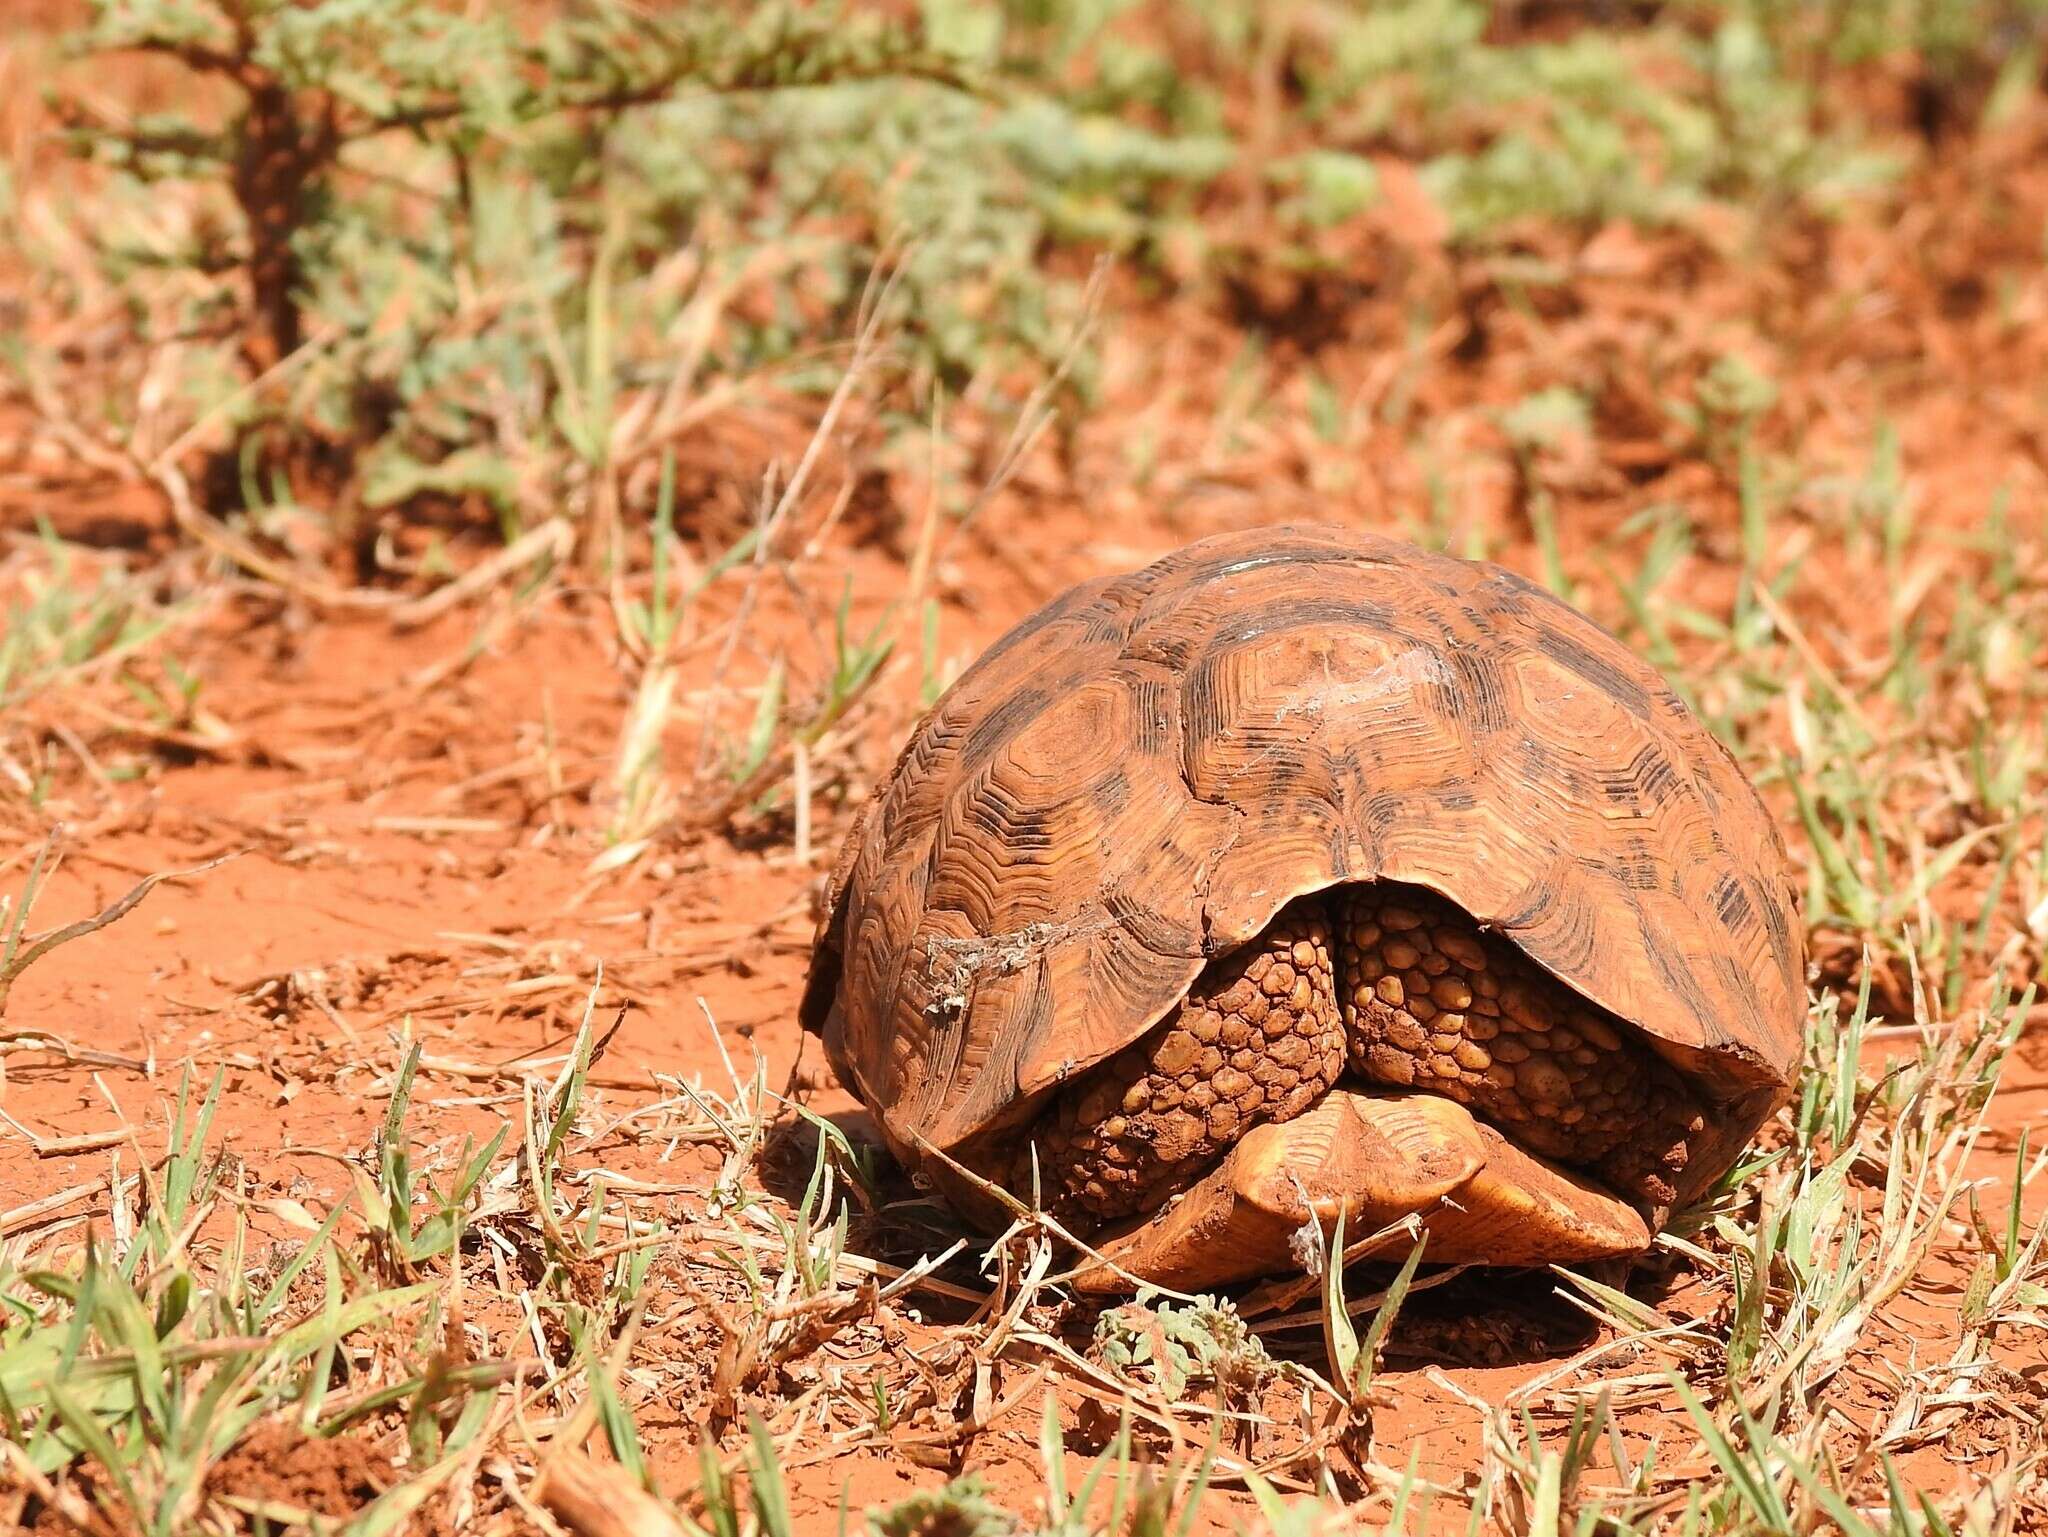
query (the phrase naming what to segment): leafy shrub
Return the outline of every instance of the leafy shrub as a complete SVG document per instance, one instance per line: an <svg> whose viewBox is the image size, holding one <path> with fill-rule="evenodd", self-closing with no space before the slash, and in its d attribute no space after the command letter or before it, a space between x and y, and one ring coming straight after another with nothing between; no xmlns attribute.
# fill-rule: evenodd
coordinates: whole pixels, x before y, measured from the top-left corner
<svg viewBox="0 0 2048 1537"><path fill-rule="evenodd" d="M2040 67L2048 0L1859 0L1824 8L1761 0L1634 8L1627 22L1521 36L1479 0L1387 0L1303 9L1209 0L1161 16L1121 0L924 0L914 13L844 0L642 8L625 0L564 0L539 22L445 0L95 0L81 53L147 52L182 64L217 107L120 122L83 98L61 103L81 147L139 182L183 191L92 231L154 339L234 337L236 368L185 367L186 417L218 424L245 469L284 443L315 444L347 483L338 501L378 507L429 495L471 502L516 534L525 508L587 505L591 481L650 456L688 402L722 382L772 373L783 390L824 394L878 263L891 266L905 422L925 419L934 388L958 393L1040 370L1070 334L1079 295L1044 258L1057 245L1107 248L1199 280L1202 259L1297 269L1353 262L1356 246L1330 236L1376 207L1379 156L1416 164L1455 245L1486 246L1533 218L1588 229L1618 217L1655 225L1715 198L1755 209L1829 205L1883 185L1899 164L1826 110L1825 71L1869 59L1894 25L1920 40L1926 69L1974 88Z"/></svg>

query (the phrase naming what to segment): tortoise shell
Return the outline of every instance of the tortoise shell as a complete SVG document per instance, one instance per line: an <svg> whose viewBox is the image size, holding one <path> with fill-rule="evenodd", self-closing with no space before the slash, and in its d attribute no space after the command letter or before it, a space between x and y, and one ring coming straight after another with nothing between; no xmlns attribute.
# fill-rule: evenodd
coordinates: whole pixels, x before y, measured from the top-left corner
<svg viewBox="0 0 2048 1537"><path fill-rule="evenodd" d="M1509 571L1334 527L1291 526L1206 538L1133 573L1086 582L1055 599L993 645L930 710L857 819L830 880L802 1013L899 1158L917 1167L921 1139L943 1149L1026 1122L1051 1089L1142 1037L1175 1006L1210 959L1255 937L1290 900L1347 882L1398 881L1431 888L1593 1002L1618 1016L1725 1105L1719 1154L1696 1161L1702 1179L1723 1168L1788 1087L1802 1050L1804 943L1781 836L1734 760L1651 668L1575 609Z"/></svg>

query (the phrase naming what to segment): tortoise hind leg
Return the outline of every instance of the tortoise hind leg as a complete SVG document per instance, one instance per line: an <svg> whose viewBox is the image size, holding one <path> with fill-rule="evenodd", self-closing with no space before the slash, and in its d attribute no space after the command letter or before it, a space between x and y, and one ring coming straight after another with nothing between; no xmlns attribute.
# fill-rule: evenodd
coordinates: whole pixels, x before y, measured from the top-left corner
<svg viewBox="0 0 2048 1537"><path fill-rule="evenodd" d="M1638 1252L1649 1245L1650 1231L1639 1211L1616 1197L1520 1149L1451 1100L1431 1095L1356 1091L1339 1087L1299 1119L1257 1127L1240 1141L1226 1159L1154 1220L1137 1220L1100 1241L1098 1250L1111 1265L1093 1265L1074 1279L1084 1293L1127 1290L1119 1271L1185 1292L1217 1287L1282 1270L1295 1234L1313 1218L1327 1233L1341 1212L1354 1239L1416 1213L1430 1235L1429 1259L1447 1263L1526 1264L1581 1261Z"/></svg>
<svg viewBox="0 0 2048 1537"><path fill-rule="evenodd" d="M1088 1221L1110 1220L1150 1210L1187 1185L1250 1128L1299 1116L1334 1084L1344 1067L1344 1024L1336 1001L1329 929L1321 902L1309 898L1285 908L1257 939L1208 965L1177 1010L1143 1039L1094 1068L1061 1091L1035 1132L1045 1203L1056 1212ZM1012 1190L1029 1190L1029 1149L1013 1174Z"/></svg>
<svg viewBox="0 0 2048 1537"><path fill-rule="evenodd" d="M1349 887L1332 901L1342 1005L1348 1023L1351 1066L1367 1082L1439 1093L1466 1105L1537 1154L1596 1171L1614 1189L1660 1209L1673 1203L1692 1141L1704 1129L1703 1108L1675 1071L1620 1022L1529 960L1506 939L1483 931L1467 914L1425 888L1388 885Z"/></svg>

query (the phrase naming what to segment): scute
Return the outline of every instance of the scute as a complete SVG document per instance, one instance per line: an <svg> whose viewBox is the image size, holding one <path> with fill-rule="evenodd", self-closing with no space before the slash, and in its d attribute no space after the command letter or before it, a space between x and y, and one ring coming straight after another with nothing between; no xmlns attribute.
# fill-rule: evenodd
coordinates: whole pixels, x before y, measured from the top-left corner
<svg viewBox="0 0 2048 1537"><path fill-rule="evenodd" d="M1648 666L1584 616L1512 573L1333 527L1286 527L1204 539L1134 574L1084 584L1026 620L968 670L923 722L859 819L831 882L803 1013L842 1075L876 1108L891 1149L915 1166L918 1137L945 1148L1029 1116L1036 1096L1139 1038L1183 995L1208 958L1252 938L1292 898L1348 881L1396 880L1428 886L1509 938L1574 989L1642 1029L1672 1060L1731 1098L1766 1106L1789 1080L1801 1047L1804 960L1782 841L1732 759Z"/></svg>

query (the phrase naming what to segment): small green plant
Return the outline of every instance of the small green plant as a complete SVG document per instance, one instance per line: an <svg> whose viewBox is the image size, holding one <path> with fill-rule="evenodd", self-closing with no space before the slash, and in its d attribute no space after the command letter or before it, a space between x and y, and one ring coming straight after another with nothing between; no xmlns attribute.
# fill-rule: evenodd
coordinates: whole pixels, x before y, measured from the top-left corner
<svg viewBox="0 0 2048 1537"><path fill-rule="evenodd" d="M382 0L96 0L92 26L79 41L91 53L156 53L226 85L238 99L226 133L216 134L186 118L107 123L80 100L66 106L86 145L147 179L216 177L234 199L240 248L229 247L249 290L242 352L257 374L294 355L307 338L306 304L318 286L334 279L320 264L371 233L350 225L337 186L354 146L410 136L445 153L463 215L477 216L476 185L499 142L552 119L603 119L692 90L744 93L884 75L949 76L947 66L909 34L866 21L849 27L829 12L787 7L739 26L725 9L665 18L603 0L570 7L538 42L528 42L503 14L447 5L404 5Z"/></svg>
<svg viewBox="0 0 2048 1537"><path fill-rule="evenodd" d="M1349 1410L1362 1421L1364 1442L1370 1444L1370 1415L1380 1350L1403 1305L1426 1248L1426 1233L1419 1235L1376 1311L1363 1339L1357 1335L1344 1295L1345 1248L1343 1215L1339 1214L1324 1272L1322 1319L1332 1380Z"/></svg>
<svg viewBox="0 0 2048 1537"><path fill-rule="evenodd" d="M16 710L38 692L91 671L110 672L160 638L180 614L177 607L164 607L151 599L148 583L113 565L103 565L89 588L81 581L80 556L44 523L39 525L39 561L21 571L21 597L9 601L0 616L0 709Z"/></svg>
<svg viewBox="0 0 2048 1537"><path fill-rule="evenodd" d="M1224 1405L1233 1406L1255 1392L1277 1369L1259 1339L1251 1333L1228 1299L1204 1296L1186 1304L1165 1299L1142 1300L1104 1312L1095 1324L1093 1351L1102 1364L1156 1385L1169 1399L1178 1400L1193 1383L1213 1386Z"/></svg>
<svg viewBox="0 0 2048 1537"><path fill-rule="evenodd" d="M976 376L995 355L1051 358L1073 298L1034 267L1035 248L1054 227L1094 240L1150 208L1160 187L1204 182L1230 159L1221 140L1183 140L1074 105L1029 79L1028 55L991 47L990 13L937 6L916 22L840 4L715 5L654 12L619 0L571 0L530 32L491 8L399 0L97 0L77 52L161 56L221 89L232 103L224 129L180 112L126 120L82 92L59 101L79 148L142 183L187 194L182 240L118 221L95 232L112 276L140 298L145 324L235 334L239 379L187 378L185 449L226 437L225 460L253 487L252 464L306 457L342 487L342 533L363 514L424 498L477 506L512 540L535 505L588 511L605 535L616 530L616 478L769 371L796 393L831 393L811 345L857 313L876 267L897 271L913 393ZM756 207L763 180L784 192L775 208Z"/></svg>
<svg viewBox="0 0 2048 1537"><path fill-rule="evenodd" d="M374 1148L375 1175L357 1174L357 1193L370 1232L392 1276L403 1281L414 1280L426 1263L449 1255L458 1247L471 1205L510 1128L501 1124L481 1150L466 1142L454 1177L446 1190L418 1176L409 1144L408 1115L422 1048L414 1042L402 1062Z"/></svg>
<svg viewBox="0 0 2048 1537"><path fill-rule="evenodd" d="M1564 567L1553 495L1543 479L1540 466L1543 453L1585 442L1590 428L1590 408L1583 397L1571 389L1556 387L1538 392L1499 413L1498 422L1513 451L1521 485L1522 502L1542 559L1544 582L1561 597L1572 601L1576 588Z"/></svg>
<svg viewBox="0 0 2048 1537"><path fill-rule="evenodd" d="M313 1415L341 1341L418 1307L435 1288L433 1282L350 1295L331 1243L343 1208L337 1206L303 1246L264 1276L251 1275L242 1264L248 1237L239 1219L233 1224L217 1281L192 1270L188 1235L218 1207L222 1197L211 1130L223 1082L218 1073L203 1103L192 1110L183 1084L170 1123L168 1149L133 1237L122 1252L109 1253L89 1239L76 1271L0 1269L0 1417L30 1466L47 1478L81 1457L96 1464L115 1503L142 1532L179 1532L202 1500L206 1470L258 1419L300 1399ZM324 1302L309 1316L294 1318L299 1284L317 1268L325 1280ZM470 1413L466 1433L474 1435L481 1422Z"/></svg>
<svg viewBox="0 0 2048 1537"><path fill-rule="evenodd" d="M1044 1521L1035 1528L1035 1537L1187 1537L1201 1513L1201 1497L1210 1484L1211 1463L1208 1458L1177 1476L1171 1467L1165 1477L1156 1476L1152 1468L1134 1463L1130 1423L1127 1414L1077 1486L1069 1490L1066 1466L1067 1449L1055 1398L1048 1393L1042 1409L1038 1448L1044 1487ZM1105 1477L1113 1473L1106 1511L1100 1511L1099 1492Z"/></svg>
<svg viewBox="0 0 2048 1537"><path fill-rule="evenodd" d="M1733 478L1740 478L1743 464L1752 454L1751 438L1758 423L1778 401L1779 386L1765 373L1741 354L1727 353L1716 358L1696 382L1691 402L1673 401L1667 407L1674 419L1700 438L1707 456Z"/></svg>
<svg viewBox="0 0 2048 1537"><path fill-rule="evenodd" d="M869 1511L866 1524L871 1537L1008 1537L1020 1527L1015 1515L989 1499L981 1476L969 1472L935 1489L915 1494L891 1506Z"/></svg>

